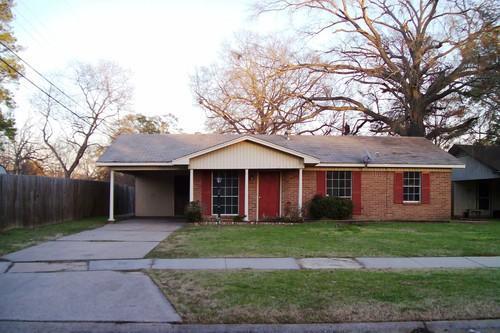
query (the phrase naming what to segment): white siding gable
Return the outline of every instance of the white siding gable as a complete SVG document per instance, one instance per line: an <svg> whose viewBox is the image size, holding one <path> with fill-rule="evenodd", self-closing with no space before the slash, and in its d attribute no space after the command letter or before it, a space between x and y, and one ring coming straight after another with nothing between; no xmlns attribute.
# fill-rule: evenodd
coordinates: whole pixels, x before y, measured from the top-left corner
<svg viewBox="0 0 500 333"><path fill-rule="evenodd" d="M247 141L243 141L190 159L189 168L194 169L285 169L295 169L304 167L304 163L303 158L295 156L255 143Z"/></svg>

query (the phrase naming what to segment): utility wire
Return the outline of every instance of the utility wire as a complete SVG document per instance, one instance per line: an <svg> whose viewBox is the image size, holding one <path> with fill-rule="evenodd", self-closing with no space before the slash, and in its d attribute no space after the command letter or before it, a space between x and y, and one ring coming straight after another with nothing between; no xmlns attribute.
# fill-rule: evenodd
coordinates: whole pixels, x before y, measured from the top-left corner
<svg viewBox="0 0 500 333"><path fill-rule="evenodd" d="M4 42L0 41L0 44L13 54L20 60L24 63L32 70L41 77L52 86L61 93L72 101L77 105L81 107L75 100L56 85L50 80L37 70L30 64L20 56L13 50L7 45Z"/></svg>
<svg viewBox="0 0 500 333"><path fill-rule="evenodd" d="M1 57L0 56L0 61L3 63L18 74L43 93L48 97L53 100L62 107L70 112L74 115L78 116L78 114L76 113L61 102L43 89L22 73L14 67L11 65Z"/></svg>

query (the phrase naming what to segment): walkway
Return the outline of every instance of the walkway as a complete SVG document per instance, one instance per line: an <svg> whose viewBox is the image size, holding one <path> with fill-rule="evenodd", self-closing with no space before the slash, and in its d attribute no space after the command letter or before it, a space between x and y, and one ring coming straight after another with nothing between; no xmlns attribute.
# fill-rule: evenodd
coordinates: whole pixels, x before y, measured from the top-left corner
<svg viewBox="0 0 500 333"><path fill-rule="evenodd" d="M135 271L145 269L200 270L231 270L240 269L273 270L325 269L377 269L392 270L415 269L464 268L500 268L500 256L495 257L422 257L400 258L389 257L385 258L368 257L352 258L307 258L303 259L285 258L190 258L168 259L141 259L107 260L74 261L64 262L28 262L0 263L0 273L54 272L61 271Z"/></svg>

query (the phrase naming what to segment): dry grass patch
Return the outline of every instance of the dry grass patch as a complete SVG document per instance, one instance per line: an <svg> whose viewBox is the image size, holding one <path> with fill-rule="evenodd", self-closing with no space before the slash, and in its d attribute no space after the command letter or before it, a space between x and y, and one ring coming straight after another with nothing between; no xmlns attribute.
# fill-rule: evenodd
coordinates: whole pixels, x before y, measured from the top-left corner
<svg viewBox="0 0 500 333"><path fill-rule="evenodd" d="M482 270L447 270L394 272L374 271L269 271L265 272L247 271L217 272L211 271L149 271L150 275L166 295L186 322L193 323L311 323L357 321L439 320L471 319L486 318L498 318L500 311L500 269Z"/></svg>

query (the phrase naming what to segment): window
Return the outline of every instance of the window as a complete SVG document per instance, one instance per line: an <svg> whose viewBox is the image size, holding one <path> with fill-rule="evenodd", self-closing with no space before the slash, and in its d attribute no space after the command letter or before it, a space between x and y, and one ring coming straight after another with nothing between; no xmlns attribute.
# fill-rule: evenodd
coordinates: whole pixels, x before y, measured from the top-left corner
<svg viewBox="0 0 500 333"><path fill-rule="evenodd" d="M490 197L489 184L485 182L480 182L478 183L477 192L477 205L478 209L483 210L489 210L490 206Z"/></svg>
<svg viewBox="0 0 500 333"><path fill-rule="evenodd" d="M404 172L403 193L403 202L420 202L421 198L421 172Z"/></svg>
<svg viewBox="0 0 500 333"><path fill-rule="evenodd" d="M213 214L219 214L237 215L239 211L238 202L239 204L239 195L238 172L234 170L222 170L220 171L214 171L212 179L212 210ZM217 182L218 178L220 179L220 183Z"/></svg>
<svg viewBox="0 0 500 333"><path fill-rule="evenodd" d="M327 192L328 196L331 196L343 198L347 198L351 199L352 187L352 178L351 171L327 171Z"/></svg>

